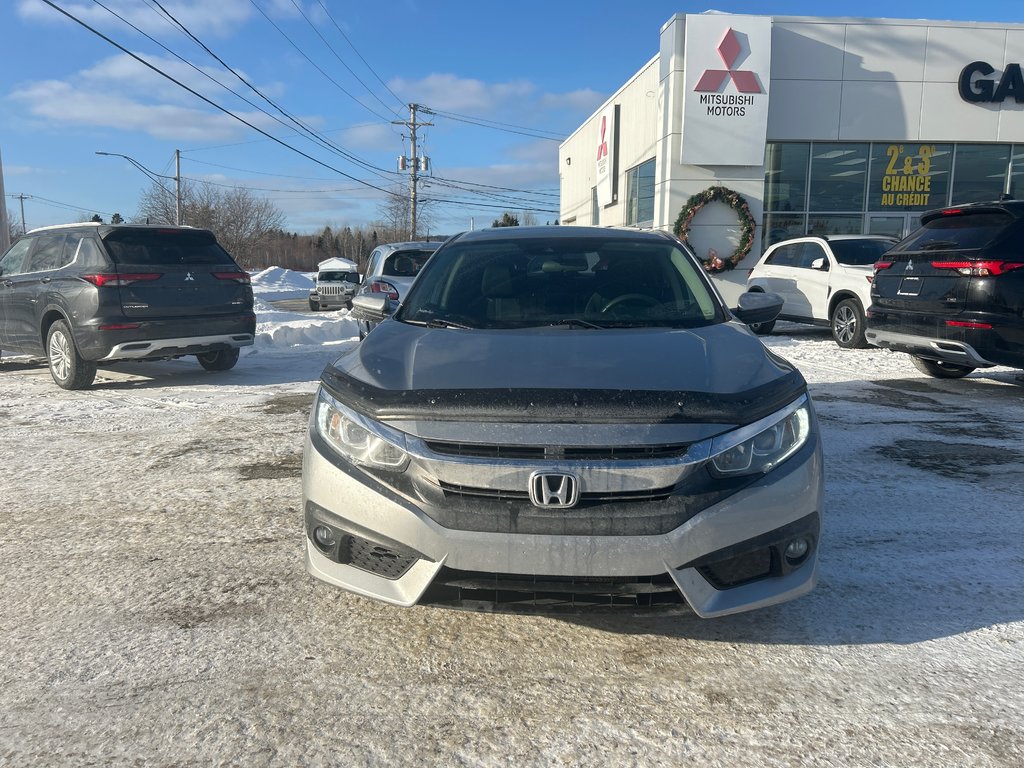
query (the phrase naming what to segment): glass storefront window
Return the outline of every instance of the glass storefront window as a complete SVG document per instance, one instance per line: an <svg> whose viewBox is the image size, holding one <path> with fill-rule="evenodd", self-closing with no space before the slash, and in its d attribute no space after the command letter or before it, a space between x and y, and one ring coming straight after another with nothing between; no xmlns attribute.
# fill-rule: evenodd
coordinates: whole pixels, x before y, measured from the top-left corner
<svg viewBox="0 0 1024 768"><path fill-rule="evenodd" d="M947 200L952 159L952 144L919 144L905 143L876 143L872 145L868 206L868 211L921 211L944 206Z"/></svg>
<svg viewBox="0 0 1024 768"><path fill-rule="evenodd" d="M955 155L951 201L953 205L975 202L998 200L1005 191L1011 149L1008 145L957 144Z"/></svg>
<svg viewBox="0 0 1024 768"><path fill-rule="evenodd" d="M1014 145L1012 152L1011 161L1012 163L1009 190L1010 196L1015 199L1024 199L1024 145Z"/></svg>
<svg viewBox="0 0 1024 768"><path fill-rule="evenodd" d="M763 218L762 239L762 247L765 248L779 241L804 235L806 218L804 214L788 214L766 213Z"/></svg>
<svg viewBox="0 0 1024 768"><path fill-rule="evenodd" d="M771 143L767 145L765 162L766 170L764 209L768 211L806 211L807 201L807 178L810 144L806 143Z"/></svg>
<svg viewBox="0 0 1024 768"><path fill-rule="evenodd" d="M633 226L652 226L654 217L654 194L655 160L651 159L627 171L626 176L627 191L626 224Z"/></svg>
<svg viewBox="0 0 1024 768"><path fill-rule="evenodd" d="M808 235L863 234L863 216L858 214L852 215L821 214L811 213L809 217Z"/></svg>
<svg viewBox="0 0 1024 768"><path fill-rule="evenodd" d="M830 143L813 145L811 165L809 211L864 211L865 189L867 179L868 143Z"/></svg>

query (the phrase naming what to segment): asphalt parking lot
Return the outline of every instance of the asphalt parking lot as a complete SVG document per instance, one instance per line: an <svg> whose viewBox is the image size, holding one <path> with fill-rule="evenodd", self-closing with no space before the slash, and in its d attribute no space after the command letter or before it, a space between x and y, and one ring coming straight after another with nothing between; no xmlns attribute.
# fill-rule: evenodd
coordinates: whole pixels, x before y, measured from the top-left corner
<svg viewBox="0 0 1024 768"><path fill-rule="evenodd" d="M873 350L838 351L824 333L770 336L767 343L799 366L811 384L826 443L827 505L820 584L811 595L784 606L710 622L676 612L474 613L426 606L398 610L317 583L304 573L299 478L303 435L317 375L337 350L312 347L280 356L257 350L216 381L187 361L103 368L93 390L71 393L55 389L44 366L26 360L0 360L3 532L0 536L0 764L15 765L682 765L1018 766L1024 762L1024 592L1024 422L1024 383L1005 369L950 382L926 379L899 355Z"/></svg>

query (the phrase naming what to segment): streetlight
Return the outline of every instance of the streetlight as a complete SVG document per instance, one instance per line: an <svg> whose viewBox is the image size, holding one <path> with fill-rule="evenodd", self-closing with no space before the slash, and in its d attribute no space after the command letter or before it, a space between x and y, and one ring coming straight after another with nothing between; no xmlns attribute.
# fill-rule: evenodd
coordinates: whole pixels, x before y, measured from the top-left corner
<svg viewBox="0 0 1024 768"><path fill-rule="evenodd" d="M149 177L157 177L169 179L174 179L176 186L175 198L176 200L176 224L180 226L182 222L181 176L180 171L180 150L175 149L175 176L168 176L154 172L144 166L133 158L124 154L96 151L95 154L103 156L117 156L125 159Z"/></svg>

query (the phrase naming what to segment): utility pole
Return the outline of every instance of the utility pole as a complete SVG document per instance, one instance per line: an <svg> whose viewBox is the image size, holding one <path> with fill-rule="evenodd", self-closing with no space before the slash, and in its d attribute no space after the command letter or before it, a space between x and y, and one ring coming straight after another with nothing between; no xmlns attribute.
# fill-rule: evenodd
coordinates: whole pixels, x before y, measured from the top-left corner
<svg viewBox="0 0 1024 768"><path fill-rule="evenodd" d="M0 254L5 253L10 246L10 229L7 214L6 198L4 186L2 157L0 157Z"/></svg>
<svg viewBox="0 0 1024 768"><path fill-rule="evenodd" d="M416 240L417 234L417 194L418 172L429 170L429 157L418 157L417 146L417 128L425 126L432 126L432 123L422 122L417 122L417 112L419 105L410 102L410 121L391 121L395 124L406 126L410 131L410 138L411 156L407 158L403 156L399 158L399 170L410 169L410 240Z"/></svg>
<svg viewBox="0 0 1024 768"><path fill-rule="evenodd" d="M181 184L180 157L180 149L175 149L175 171L176 193L176 225L182 226L182 207Z"/></svg>
<svg viewBox="0 0 1024 768"><path fill-rule="evenodd" d="M11 196L14 197L20 201L21 222L22 228L22 234L25 234L27 231L24 207L24 200L33 198L29 195L20 194Z"/></svg>

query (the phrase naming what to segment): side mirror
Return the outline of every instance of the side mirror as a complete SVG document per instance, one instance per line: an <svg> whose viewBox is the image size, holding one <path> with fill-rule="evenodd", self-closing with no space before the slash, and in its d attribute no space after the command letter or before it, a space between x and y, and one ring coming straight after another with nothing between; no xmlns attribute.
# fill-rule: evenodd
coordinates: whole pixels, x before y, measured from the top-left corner
<svg viewBox="0 0 1024 768"><path fill-rule="evenodd" d="M823 257L820 257L813 260L810 265L811 269L815 270L824 271L828 271L829 268L827 260Z"/></svg>
<svg viewBox="0 0 1024 768"><path fill-rule="evenodd" d="M381 321L392 314L394 310L392 303L386 294L380 293L369 293L357 296L352 299L353 311L359 319L371 321Z"/></svg>
<svg viewBox="0 0 1024 768"><path fill-rule="evenodd" d="M782 309L784 301L782 297L775 293L751 292L742 293L739 297L737 307L731 310L735 317L747 325L770 322L776 319Z"/></svg>

